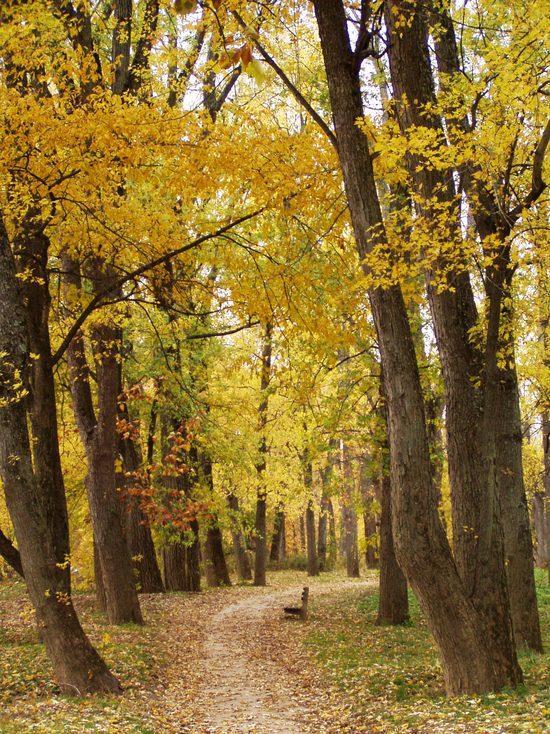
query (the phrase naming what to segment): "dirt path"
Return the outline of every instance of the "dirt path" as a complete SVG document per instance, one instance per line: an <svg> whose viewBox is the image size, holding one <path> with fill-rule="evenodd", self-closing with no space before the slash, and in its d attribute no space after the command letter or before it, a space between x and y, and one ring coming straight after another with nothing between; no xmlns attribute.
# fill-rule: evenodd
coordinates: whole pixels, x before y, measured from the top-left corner
<svg viewBox="0 0 550 734"><path fill-rule="evenodd" d="M329 734L336 731L352 731L341 721L335 723L327 713L335 710L334 692L319 686L300 641L307 628L300 621L284 619L283 606L298 603L302 588L297 586L273 591L258 589L239 592L238 601L231 592L211 599L203 611L209 614L197 617L202 644L194 660L193 678L176 682L177 676L172 676L173 684L164 694L166 700L172 699L176 708L176 695L184 692L193 708L192 720L180 723L179 733L184 734ZM172 650L172 669L182 666L188 671L189 659L184 660L186 644ZM343 584L314 586L311 596L336 592ZM174 624L181 625L186 615L183 609L181 620L173 619Z"/></svg>
<svg viewBox="0 0 550 734"><path fill-rule="evenodd" d="M284 669L262 656L243 632L260 626L262 615L281 614L283 604L289 604L290 594L284 596L279 593L257 598L251 598L227 607L213 617L209 625L204 646L205 660L205 676L209 683L206 717L212 732L223 732L285 734L291 731L300 733L308 731L297 723L306 719L307 709L297 701L289 684Z"/></svg>

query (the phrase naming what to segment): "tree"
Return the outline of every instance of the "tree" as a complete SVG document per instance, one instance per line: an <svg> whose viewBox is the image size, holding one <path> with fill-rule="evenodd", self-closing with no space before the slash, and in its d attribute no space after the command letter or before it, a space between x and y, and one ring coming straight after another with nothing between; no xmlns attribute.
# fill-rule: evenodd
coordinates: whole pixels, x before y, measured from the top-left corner
<svg viewBox="0 0 550 734"><path fill-rule="evenodd" d="M504 645L497 649L486 633L482 619L468 595L459 576L438 515L432 481L423 400L414 347L402 293L397 284L384 288L373 285L368 293L378 336L382 365L386 379L391 468L394 540L399 561L421 604L441 654L444 677L448 693L475 692L497 689L506 683L517 684L521 675L511 640L511 626L503 638ZM361 48L351 49L343 3L336 0L316 0L314 4L327 77L337 144L354 232L361 261L365 262L376 247L385 250L387 243L367 139L358 135L356 121L363 116L359 75ZM371 7L365 3L366 13Z"/></svg>
<svg viewBox="0 0 550 734"><path fill-rule="evenodd" d="M3 355L0 403L0 472L7 504L15 529L30 597L36 612L39 629L53 666L59 685L70 694L79 694L100 692L119 693L121 687L90 643L80 625L71 600L70 565L66 508L62 480L50 467L60 466L58 446L53 376L44 352L40 355L42 376L48 378L49 391L43 390L41 402L34 402L32 425L36 427L40 420L52 430L50 438L53 453L46 457L40 445L32 455L28 429L26 404L29 387L33 401L38 397L29 374L32 364L29 345L28 319L21 290L17 282L15 262L4 223L0 218L0 258L2 277L0 281L0 351Z"/></svg>

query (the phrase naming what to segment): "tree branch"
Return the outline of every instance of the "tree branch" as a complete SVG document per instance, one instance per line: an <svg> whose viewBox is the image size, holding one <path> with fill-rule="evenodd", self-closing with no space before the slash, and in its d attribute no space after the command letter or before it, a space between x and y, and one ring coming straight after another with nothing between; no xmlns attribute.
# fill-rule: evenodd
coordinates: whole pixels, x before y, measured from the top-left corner
<svg viewBox="0 0 550 734"><path fill-rule="evenodd" d="M327 124L292 83L281 68L261 45L258 41L254 39L254 43L266 63L273 68L281 80L299 103L309 114L325 134L335 149L337 149L337 142L336 137ZM246 29L247 25L237 11L233 11L233 15L241 27Z"/></svg>
<svg viewBox="0 0 550 734"><path fill-rule="evenodd" d="M548 120L540 140L534 153L531 190L522 202L509 213L507 218L509 226L513 226L524 210L530 207L540 196L546 187L546 183L542 180L542 169L547 148L550 141L550 120Z"/></svg>
<svg viewBox="0 0 550 734"><path fill-rule="evenodd" d="M265 209L262 208L240 218L220 228L215 232L204 235L183 246L164 255L120 278L115 281L110 288L94 296L76 320L63 340L60 346L51 358L50 365L54 366L65 352L69 344L90 314L104 302L110 294L115 292L129 281L172 259L177 256L197 247L205 242L221 235L239 225L259 215Z"/></svg>
<svg viewBox="0 0 550 734"><path fill-rule="evenodd" d="M250 320L248 323L235 328L230 330L217 332L212 332L200 334L191 334L186 336L186 340L190 340L203 339L215 337L225 336L234 334L246 329L254 327L262 323L258 320L254 321Z"/></svg>

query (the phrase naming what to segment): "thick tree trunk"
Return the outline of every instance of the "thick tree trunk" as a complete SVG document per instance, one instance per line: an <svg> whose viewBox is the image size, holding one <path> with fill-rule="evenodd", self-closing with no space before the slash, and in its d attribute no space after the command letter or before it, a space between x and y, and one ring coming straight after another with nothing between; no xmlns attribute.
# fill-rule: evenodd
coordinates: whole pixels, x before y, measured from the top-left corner
<svg viewBox="0 0 550 734"><path fill-rule="evenodd" d="M118 450L117 409L119 378L119 350L120 334L117 328L104 321L93 327L90 336L93 348L97 382L97 419L93 403L83 336L77 333L66 351L75 419L85 450L88 463L86 486L92 524L105 595L107 616L111 624L120 624L128 622L143 623L130 554L123 531L122 510L116 484L115 461ZM114 276L108 277L103 263L97 262L91 264L89 273L97 293L110 287ZM63 256L66 285L81 290L81 278L78 265L68 257ZM67 287L67 306L70 306Z"/></svg>
<svg viewBox="0 0 550 734"><path fill-rule="evenodd" d="M228 496L228 503L230 512L229 515L234 553L236 570L239 581L247 581L252 579L252 574L248 557L246 550L244 537L239 519L239 501L236 495L232 494Z"/></svg>
<svg viewBox="0 0 550 734"><path fill-rule="evenodd" d="M441 288L441 273L449 271L450 263L440 256L432 265L427 277L428 295L445 384L447 417L447 445L453 516L453 541L457 565L467 591L477 610L486 621L497 668L507 669L507 676L513 684L521 679L512 632L499 499L497 493L495 466L496 449L495 434L497 389L496 384L496 357L504 265L493 266L487 280L487 296L490 310L487 322L487 340L484 354L471 343L470 330L476 323L476 307L467 272L452 272L452 287ZM422 127L439 134L443 146L444 136L441 120L435 115L426 115L425 108L435 101L427 40L428 34L426 18L410 0L390 0L386 6L386 23L390 37L389 54L391 75L398 120L402 131ZM409 154L407 162L416 199L417 210L428 226L441 213L434 201L447 206L447 225L453 237L460 238L459 216L451 171L436 170L417 155ZM395 19L400 13L408 19L404 25ZM476 376L480 382L479 388L472 381Z"/></svg>
<svg viewBox="0 0 550 734"><path fill-rule="evenodd" d="M30 310L27 315L15 271L15 264L4 223L0 218L0 351L4 356L0 358L0 475L7 505L17 538L29 595L35 611L41 635L60 687L71 695L84 695L99 692L120 693L120 685L90 643L78 621L70 595L70 564L66 506L61 473L54 467L60 467L53 376L49 362L48 311L47 244L35 260L44 269L39 303L26 304ZM25 392L31 363L29 346L35 349L33 330L38 324L32 320L40 303L43 309L41 322L42 352L33 352L33 371L40 370L31 381L31 390L39 384L41 389L31 394L33 413L30 425L53 431L46 445L58 454L45 457L41 446L34 453L34 467L28 431Z"/></svg>
<svg viewBox="0 0 550 734"><path fill-rule="evenodd" d="M140 593L161 593L165 591L150 528L147 523L147 519L140 507L140 499L127 491L125 502L125 527L126 537L136 578L137 588Z"/></svg>
<svg viewBox="0 0 550 734"><path fill-rule="evenodd" d="M500 385L499 418L496 436L496 466L498 487L501 505L508 583L513 626L516 643L523 645L536 652L543 652L534 575L534 556L528 505L525 490L522 459L522 426L519 405L519 390L515 366L511 366L506 370L500 369Z"/></svg>
<svg viewBox="0 0 550 734"><path fill-rule="evenodd" d="M542 645L535 587L533 554L528 507L523 476L521 443L522 431L512 329L499 330L496 320L495 339L503 353L512 355L505 366L491 365L492 358L490 349L486 347L485 360L478 368L482 383L474 402L459 399L459 410L470 413L471 428L476 414L484 440L495 458L496 481L500 501L510 605L516 641L540 652ZM475 176L475 162L461 168L462 185L470 201L471 215L483 243L489 242L488 253L495 257L495 243L500 243L498 256L485 275L487 282L494 285L487 290L490 312L498 313L501 301L505 304L509 297L513 271L509 259L507 241L512 227L518 216L503 215L502 202L497 202L493 188L489 190ZM449 383L458 377L451 372L456 367L463 383L475 376L467 373L467 364L455 357L462 352L476 368L468 332L475 315L474 299L468 279L463 278L463 304L454 302L454 311L444 304L439 313L443 318L435 331L455 339L447 347L447 356L441 354L443 343L439 343L448 396L450 390ZM444 88L450 75L460 73L460 59L451 17L443 7L433 3L430 19L438 28L435 41L437 63L441 75L440 82ZM435 98L425 39L427 31L417 13L414 24L419 32L416 41L424 53L425 71L421 82L403 77L403 90L416 100L420 109ZM481 537L478 531L486 522L461 516L463 503L457 501L454 505L453 531L464 545L471 564L476 565L473 536ZM428 198L439 189L444 192L448 171L438 175L419 173L418 160L414 165L418 191L422 189L422 196ZM467 448L455 461L449 456L453 500L453 476L457 473L460 482L468 471L474 478L478 470L474 454ZM409 106L407 116L413 125L434 124L418 110L416 102ZM509 321L512 317L509 307L502 306L502 316ZM466 132L464 121L452 120L449 130L458 125ZM491 424L490 407L492 401L498 421ZM476 598L486 598L483 588L477 583ZM456 423L458 432L466 428L466 423L458 417ZM462 325L462 331L448 327L450 323ZM486 488L472 490L483 498ZM470 457L471 467L464 466L464 456ZM448 406L448 424L454 423ZM454 192L447 186L448 202ZM498 597L494 601L497 610L502 601ZM496 546L491 550L498 556L501 550ZM491 344L489 320L487 345ZM497 611L496 626L502 627ZM442 127L439 121L434 122L442 134ZM487 582L489 589L494 585L490 578ZM458 552L459 567L464 567ZM479 545L489 545L485 539ZM438 297L437 288L432 300ZM483 481L483 472L477 476ZM487 486L494 482L491 476Z"/></svg>
<svg viewBox="0 0 550 734"><path fill-rule="evenodd" d="M192 542L188 543L190 538L182 533L179 539L174 539L170 544L163 548L163 557L166 591L180 591L197 592L201 591L200 567L199 530L198 521L193 520L190 525L190 530L192 534Z"/></svg>
<svg viewBox="0 0 550 734"><path fill-rule="evenodd" d="M380 497L381 512L380 519L380 565L379 598L377 624L382 625L386 624L393 625L403 624L409 617L408 591L407 580L396 560L393 538L391 502L391 482L388 470L381 466Z"/></svg>
<svg viewBox="0 0 550 734"><path fill-rule="evenodd" d="M139 486L140 479L138 473L141 463L134 441L131 437L125 438L119 435L119 452L122 457L125 474L124 480L125 496L123 505L125 533L136 578L138 591L142 593L158 593L164 591L164 587L151 532L147 519L140 506L141 485ZM128 413L123 416L128 420Z"/></svg>
<svg viewBox="0 0 550 734"><path fill-rule="evenodd" d="M217 519L214 518L211 525L208 527L204 544L204 558L205 572L207 583L210 587L232 586L225 558L222 535ZM210 574L206 574L206 567L208 563Z"/></svg>
<svg viewBox="0 0 550 734"><path fill-rule="evenodd" d="M204 546L205 572L208 564L210 574L206 574L207 584L210 575L210 587L232 586L227 566L223 546L223 540L218 518L214 515L208 525ZM199 474L199 482L209 495L213 496L214 491L212 465L210 457L206 452L201 451L197 454Z"/></svg>
<svg viewBox="0 0 550 734"><path fill-rule="evenodd" d="M393 525L397 557L420 603L441 655L443 673L448 694L480 693L498 689L507 683L516 684L521 675L515 657L497 654L485 628L485 622L471 601L458 574L438 513L434 489L421 386L413 341L402 294L398 286L371 288L369 295L386 382L391 468ZM330 96L338 150L359 258L362 263L374 247L387 245L366 136L357 127L356 122L363 114L357 60L351 50L342 0L314 0Z"/></svg>

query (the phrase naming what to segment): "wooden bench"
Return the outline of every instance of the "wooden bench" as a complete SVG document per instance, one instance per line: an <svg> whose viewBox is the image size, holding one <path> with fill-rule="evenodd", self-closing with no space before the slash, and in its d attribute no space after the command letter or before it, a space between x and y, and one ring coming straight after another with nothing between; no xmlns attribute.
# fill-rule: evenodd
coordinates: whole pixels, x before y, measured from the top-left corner
<svg viewBox="0 0 550 734"><path fill-rule="evenodd" d="M298 618L304 621L307 620L308 614L308 607L309 587L303 587L303 590L301 600L302 602L300 607L284 607L284 612L291 617Z"/></svg>

